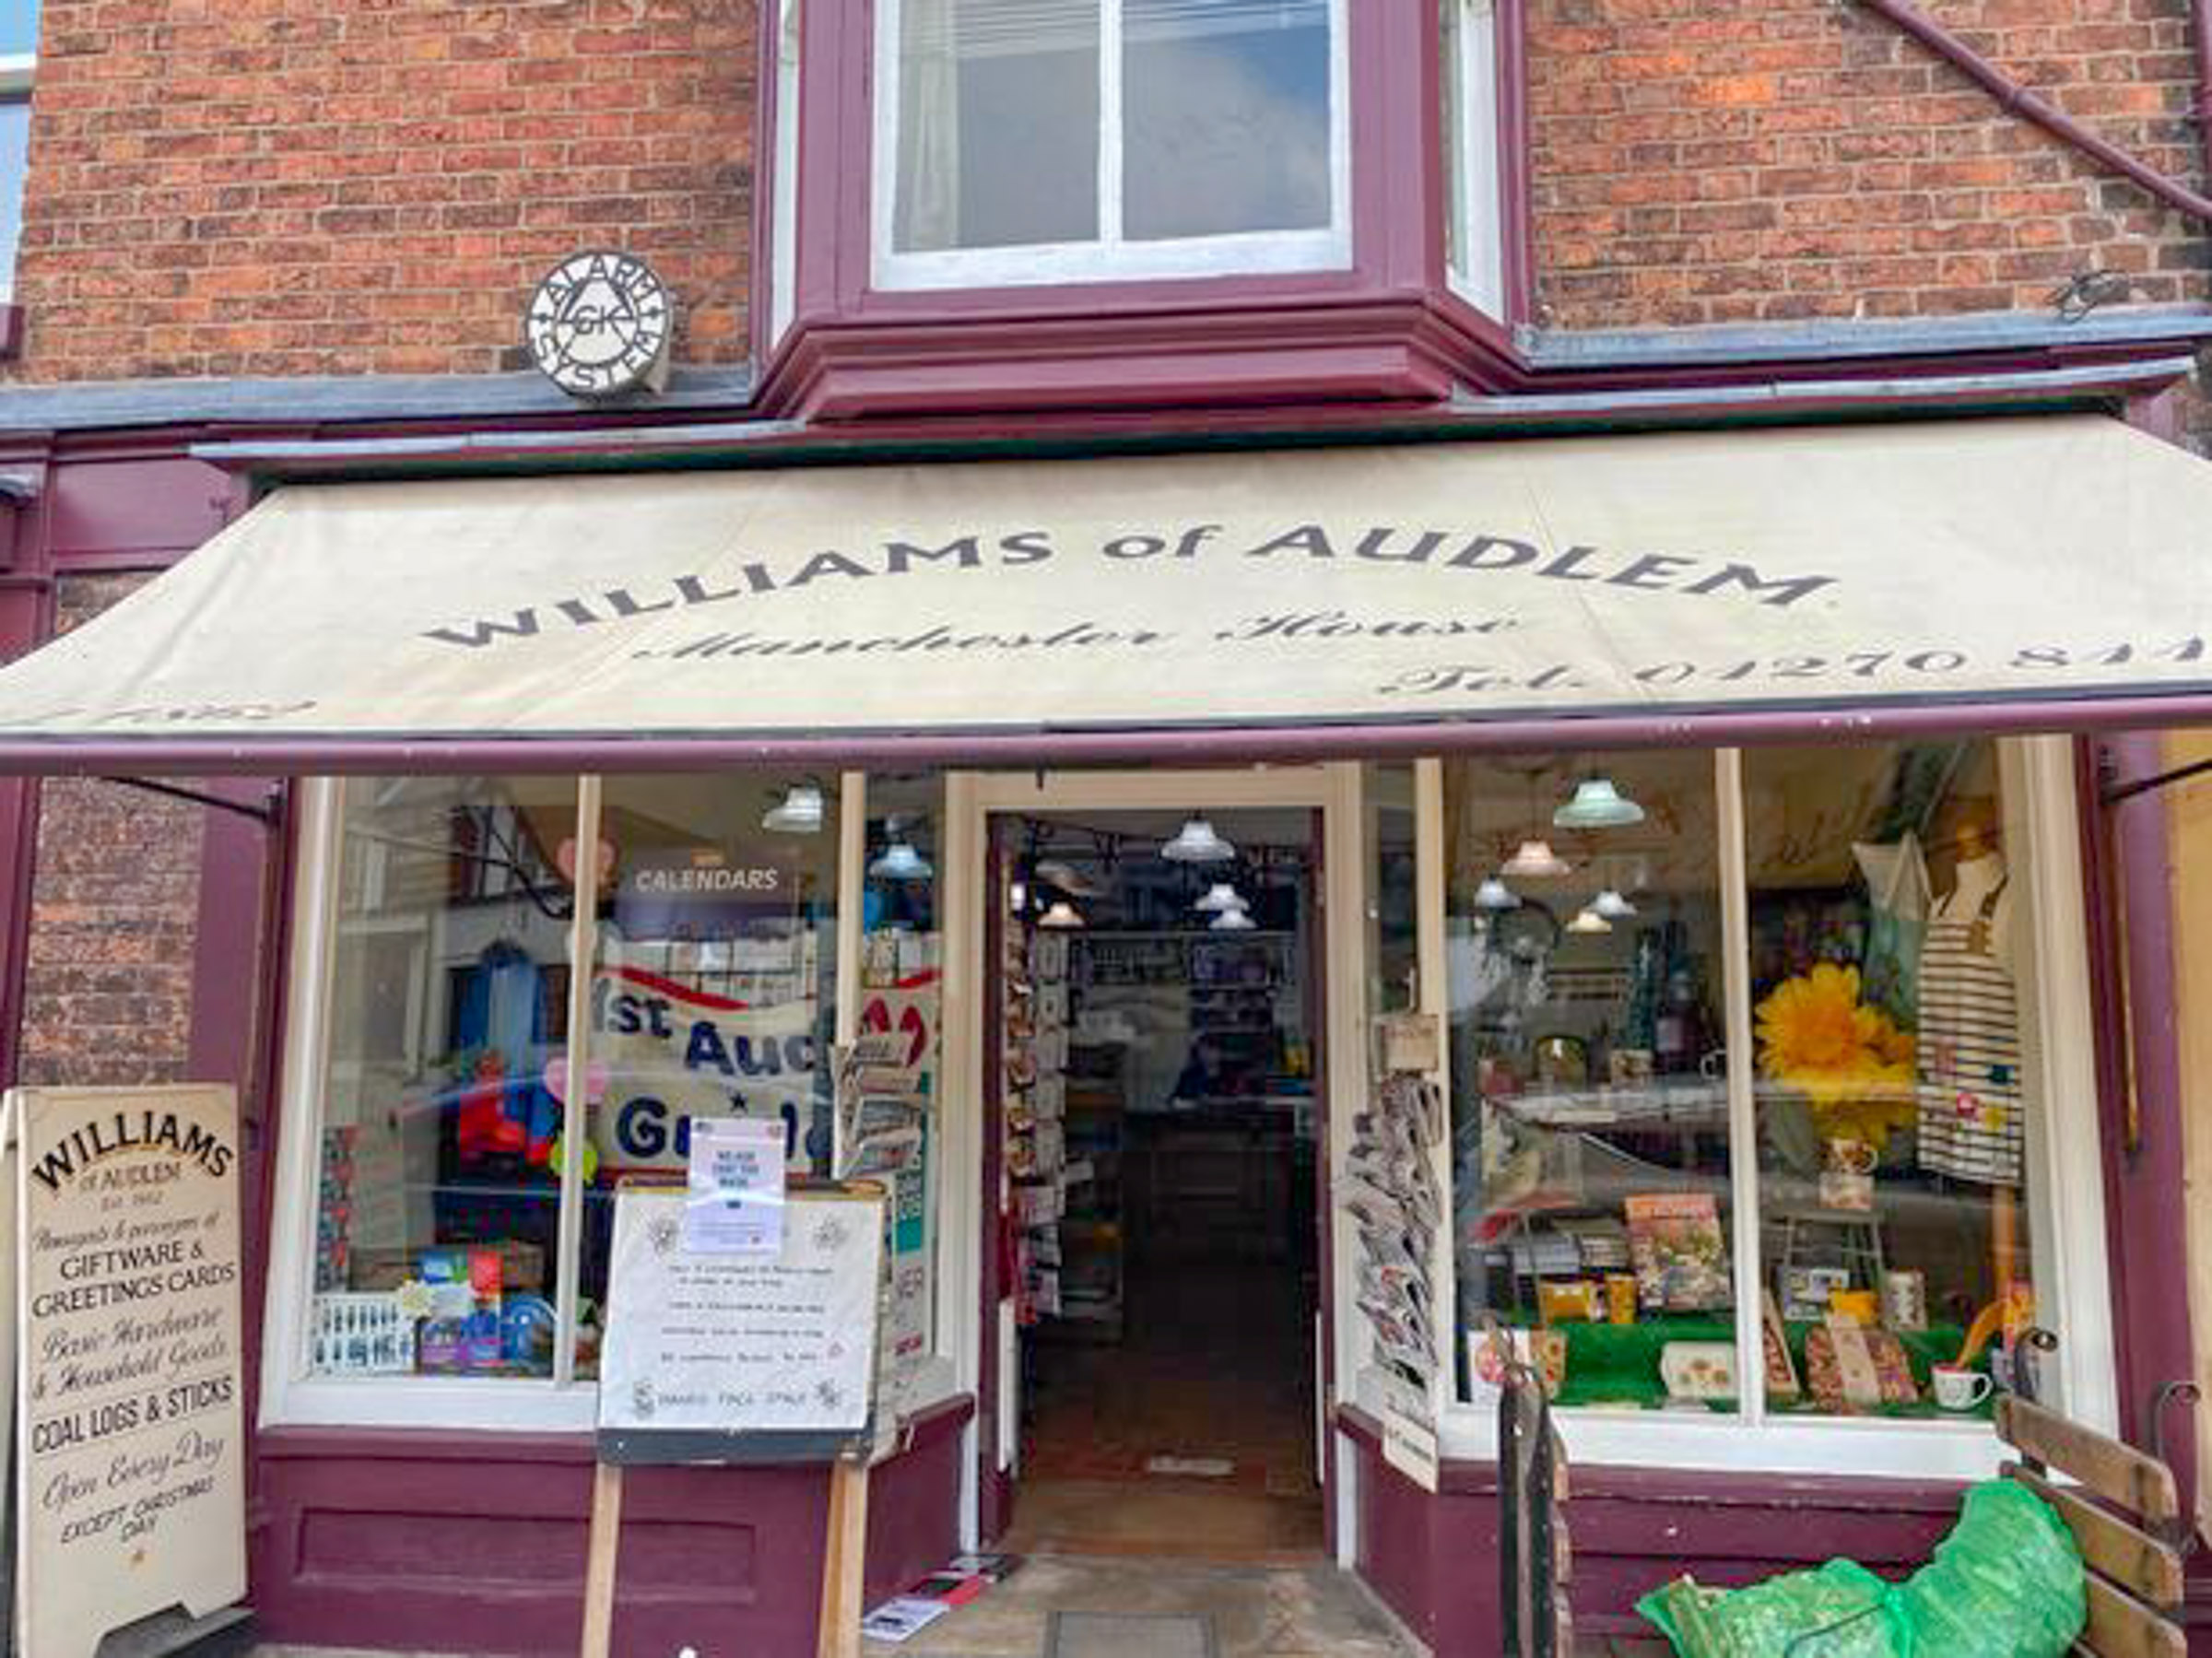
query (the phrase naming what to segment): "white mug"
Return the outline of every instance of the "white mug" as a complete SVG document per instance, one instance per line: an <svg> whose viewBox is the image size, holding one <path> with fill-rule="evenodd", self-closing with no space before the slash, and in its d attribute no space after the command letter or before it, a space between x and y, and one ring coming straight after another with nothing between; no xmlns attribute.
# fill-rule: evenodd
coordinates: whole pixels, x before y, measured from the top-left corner
<svg viewBox="0 0 2212 1658"><path fill-rule="evenodd" d="M1940 1408L1952 1411L1967 1410L1985 1400L1994 1389L1994 1382L1988 1375L1959 1367L1938 1365L1931 1368L1931 1376L1936 1401Z"/></svg>

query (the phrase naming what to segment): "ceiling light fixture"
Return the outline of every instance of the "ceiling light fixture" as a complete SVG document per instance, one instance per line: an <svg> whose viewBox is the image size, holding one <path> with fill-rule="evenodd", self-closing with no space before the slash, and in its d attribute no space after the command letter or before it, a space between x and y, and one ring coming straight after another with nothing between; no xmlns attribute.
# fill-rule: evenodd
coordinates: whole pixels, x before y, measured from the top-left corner
<svg viewBox="0 0 2212 1658"><path fill-rule="evenodd" d="M1037 924L1041 928L1060 930L1082 928L1087 924L1082 916L1065 899L1055 900L1039 918Z"/></svg>
<svg viewBox="0 0 2212 1658"><path fill-rule="evenodd" d="M1521 900L1499 876L1493 875L1484 879L1477 887L1474 901L1479 908L1489 911L1506 911L1520 907Z"/></svg>
<svg viewBox="0 0 2212 1658"><path fill-rule="evenodd" d="M1586 906L1568 923L1565 930L1570 933L1586 935L1609 933L1613 930L1611 923L1596 911L1594 908Z"/></svg>
<svg viewBox="0 0 2212 1658"><path fill-rule="evenodd" d="M1645 812L1641 805L1620 794L1610 777L1601 776L1581 781L1571 800L1557 808L1552 817L1556 827L1579 829L1594 829L1631 826L1644 821Z"/></svg>
<svg viewBox="0 0 2212 1658"><path fill-rule="evenodd" d="M1217 833L1209 820L1202 816L1194 815L1186 820L1175 837L1161 846L1160 855L1172 863L1208 864L1229 861L1235 856L1235 847Z"/></svg>
<svg viewBox="0 0 2212 1658"><path fill-rule="evenodd" d="M1214 884L1207 892L1192 906L1197 911L1218 914L1231 911L1247 911L1250 907L1246 900L1237 892L1232 884L1222 882Z"/></svg>
<svg viewBox="0 0 2212 1658"><path fill-rule="evenodd" d="M1524 841L1514 853L1501 865L1501 873L1508 876L1545 878L1563 876L1571 872L1571 865L1554 852L1547 841L1539 838Z"/></svg>
<svg viewBox="0 0 2212 1658"><path fill-rule="evenodd" d="M825 821L825 805L821 790L813 784L796 784L788 789L782 800L770 809L761 819L761 828L771 832L792 834L812 834L821 831Z"/></svg>
<svg viewBox="0 0 2212 1658"><path fill-rule="evenodd" d="M892 841L884 853L868 865L868 875L873 878L908 881L928 880L934 874L934 868L911 843L894 830Z"/></svg>
<svg viewBox="0 0 2212 1658"><path fill-rule="evenodd" d="M1209 925L1210 930L1224 931L1242 931L1254 930L1257 924L1244 910L1228 910L1215 915Z"/></svg>
<svg viewBox="0 0 2212 1658"><path fill-rule="evenodd" d="M1637 907L1616 888L1608 888L1600 892L1589 907L1595 914L1607 920L1617 920L1633 917L1638 913Z"/></svg>

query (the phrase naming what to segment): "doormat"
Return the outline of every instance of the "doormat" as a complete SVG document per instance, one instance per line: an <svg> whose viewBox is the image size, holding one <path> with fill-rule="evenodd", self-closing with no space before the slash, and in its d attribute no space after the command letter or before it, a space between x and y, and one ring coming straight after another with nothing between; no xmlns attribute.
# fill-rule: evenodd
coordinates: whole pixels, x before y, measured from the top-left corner
<svg viewBox="0 0 2212 1658"><path fill-rule="evenodd" d="M1098 1613L1056 1611L1051 1615L1044 1658L1217 1658L1217 1647L1211 1619L1188 1615Z"/></svg>
<svg viewBox="0 0 2212 1658"><path fill-rule="evenodd" d="M1230 1478L1236 1472L1236 1464L1229 1459L1160 1454L1148 1457L1144 1465L1145 1474L1151 1476L1214 1479Z"/></svg>

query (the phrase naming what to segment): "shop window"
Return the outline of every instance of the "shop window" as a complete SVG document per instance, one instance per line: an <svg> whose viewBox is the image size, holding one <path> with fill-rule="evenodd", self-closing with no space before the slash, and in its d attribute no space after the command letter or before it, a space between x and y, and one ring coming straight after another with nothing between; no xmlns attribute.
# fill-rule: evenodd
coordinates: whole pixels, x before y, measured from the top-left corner
<svg viewBox="0 0 2212 1658"><path fill-rule="evenodd" d="M301 961L329 990L298 998L303 1054L287 1112L313 1137L312 1213L290 1229L309 1284L297 1367L276 1380L377 1384L427 1378L587 1382L595 1375L615 1187L625 1177L680 1174L695 1120L735 1113L782 1120L794 1174L831 1171L831 1050L837 1017L841 793L812 779L743 774L607 779L364 779L325 786L314 798L335 801L335 823L309 829L302 909L328 918L327 939ZM424 1408L365 1405L358 1393L332 1409L339 1418L418 1420ZM272 1273L273 1328L293 1324L285 1273ZM566 1184L565 1127L584 1124L577 1182ZM578 939L590 953L582 995L573 994ZM573 1072L584 1087L581 1112L566 1104Z"/></svg>
<svg viewBox="0 0 2212 1658"><path fill-rule="evenodd" d="M770 267L771 295L771 349L781 341L794 317L796 288L800 102L802 94L801 54L805 0L775 0L776 50L772 111L773 123Z"/></svg>
<svg viewBox="0 0 2212 1658"><path fill-rule="evenodd" d="M1495 0L1440 0L1442 134L1448 188L1444 205L1448 276L1454 289L1488 316L1501 316L1504 311L1498 22Z"/></svg>
<svg viewBox="0 0 2212 1658"><path fill-rule="evenodd" d="M1418 1005L1419 940L1415 768L1410 762L1365 767L1363 791L1367 878L1366 958L1369 969L1368 1008L1376 1016L1410 1010Z"/></svg>
<svg viewBox="0 0 2212 1658"><path fill-rule="evenodd" d="M308 1368L312 1375L354 1377L437 1374L551 1377L555 1370L556 1290L562 1193L557 1152L562 1112L547 1074L567 1042L577 790L572 780L358 779L344 785L322 1082Z"/></svg>
<svg viewBox="0 0 2212 1658"><path fill-rule="evenodd" d="M1733 1365L1738 1276L1732 1241L1732 1161L1715 778L1710 753L1665 753L1446 763L1442 774L1455 1271L1462 1344L1453 1357L1461 1398L1484 1399L1496 1330L1547 1370L1562 1405L1655 1409L1688 1396L1726 1409L1735 1393L1718 1380Z"/></svg>
<svg viewBox="0 0 2212 1658"><path fill-rule="evenodd" d="M936 1197L944 1174L941 778L926 775L870 776L867 781L856 1034L892 1038L900 1064L909 1067L921 1108L893 1099L871 1099L862 1106L863 1121L840 1123L840 1166L883 1181L889 1192L890 1229L887 1242L890 1287L881 1381L891 1411L912 1409L930 1390L936 1296Z"/></svg>
<svg viewBox="0 0 2212 1658"><path fill-rule="evenodd" d="M2051 1182L2053 1158L2095 1156L2077 901L2063 844L2070 822L2063 747L1948 741L1720 753L1665 752L1443 762L1434 804L1443 853L1459 1401L1485 1406L1499 1358L1516 1350L1546 1370L1562 1405L1581 1410L1600 1459L1665 1457L1647 1429L1606 1428L1624 1412L1755 1424L1783 1446L1823 1419L1880 1417L1924 1448L1889 1470L1969 1472L1987 1464L1987 1435L1938 1434L1986 1423L1992 1387L2011 1380L2031 1323L2062 1338L2036 1384L2093 1411L2109 1385L2095 1191Z"/></svg>
<svg viewBox="0 0 2212 1658"><path fill-rule="evenodd" d="M1264 6L1203 4L1203 0L1101 0L1045 6L1037 0L886 0L878 6L877 285L889 288L967 287L1342 267L1348 263L1345 0L1271 0Z"/></svg>
<svg viewBox="0 0 2212 1658"><path fill-rule="evenodd" d="M1751 993L1756 1020L1762 1307L1780 1323L1790 1358L1768 1376L1771 1413L1986 1414L1992 1363L2001 1375L2018 1331L2036 1317L2030 1123L2048 1111L2034 1026L2031 924L2023 826L2009 805L1994 743L1963 741L1863 748L1750 752L1745 761Z"/></svg>

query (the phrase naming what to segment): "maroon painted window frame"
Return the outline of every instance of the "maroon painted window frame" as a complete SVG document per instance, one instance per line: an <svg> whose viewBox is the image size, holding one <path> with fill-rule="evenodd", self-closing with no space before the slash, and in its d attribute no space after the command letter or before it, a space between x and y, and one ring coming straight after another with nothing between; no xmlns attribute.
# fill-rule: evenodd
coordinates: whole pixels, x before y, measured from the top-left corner
<svg viewBox="0 0 2212 1658"><path fill-rule="evenodd" d="M884 290L871 286L875 0L804 0L799 41L794 246L783 252L791 279L792 324L773 339L779 44L777 8L762 7L752 318L764 413L818 420L1161 407L1200 400L1218 406L1292 401L1396 406L1441 401L1463 384L1498 390L1520 376L1512 330L1529 312L1524 0L1498 0L1500 170L1506 315L1487 317L1454 291L1446 271L1447 166L1442 128L1441 14L1433 0L1365 0L1347 8L1352 258L1348 268L1311 272L948 290Z"/></svg>

